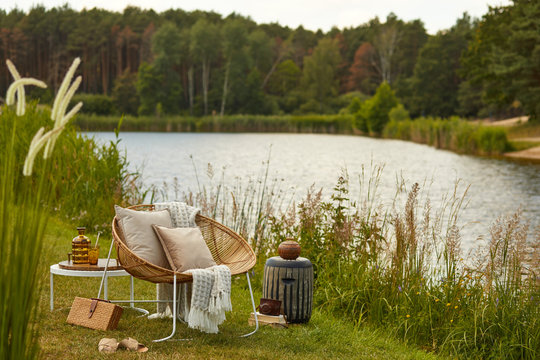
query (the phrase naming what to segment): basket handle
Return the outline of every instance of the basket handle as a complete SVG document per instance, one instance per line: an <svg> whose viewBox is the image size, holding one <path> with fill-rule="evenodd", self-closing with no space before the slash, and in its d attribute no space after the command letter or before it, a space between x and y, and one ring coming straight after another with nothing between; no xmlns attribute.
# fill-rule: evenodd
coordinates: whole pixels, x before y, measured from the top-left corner
<svg viewBox="0 0 540 360"><path fill-rule="evenodd" d="M114 244L114 240L112 240L108 255L107 260L104 271L103 272L102 278L98 294L97 298L100 298L101 293L106 275L107 273L109 262L111 256L112 250ZM91 317L91 316L92 315L88 316Z"/></svg>

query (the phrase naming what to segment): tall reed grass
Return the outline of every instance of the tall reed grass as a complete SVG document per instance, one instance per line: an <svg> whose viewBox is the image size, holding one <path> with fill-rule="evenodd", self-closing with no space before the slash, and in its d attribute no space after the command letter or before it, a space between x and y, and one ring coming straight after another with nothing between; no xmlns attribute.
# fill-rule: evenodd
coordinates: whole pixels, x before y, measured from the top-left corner
<svg viewBox="0 0 540 360"><path fill-rule="evenodd" d="M56 183L47 181L47 175L40 173L32 178L22 177L23 163L16 155L21 145L19 139L20 133L24 128L15 121L12 128L1 127L8 132L3 134L0 143L1 166L0 185L0 254L0 359L37 358L38 353L36 320L36 305L40 290L38 280L37 268L43 244L42 240L47 220L47 212L44 206L48 205ZM3 107L0 123L4 124L9 119L16 117L14 110Z"/></svg>
<svg viewBox="0 0 540 360"><path fill-rule="evenodd" d="M123 131L199 132L279 132L302 133L315 133L348 134L353 132L353 118L349 115L274 115L270 116L258 115L228 115L223 117L215 116L198 117L178 116L126 116L123 125ZM76 124L85 131L112 131L116 126L118 118L114 116L101 116L82 114L76 119Z"/></svg>
<svg viewBox="0 0 540 360"><path fill-rule="evenodd" d="M102 145L77 133L75 126L68 124L55 146L56 150L51 157L50 169L44 168L44 164L38 161L35 166L36 172L44 173L48 181L56 185L53 194L54 206L51 211L80 226L85 226L90 230L110 231L110 219L114 211L114 204L140 203L145 195L139 174L128 171L127 155L120 150L118 139ZM17 127L16 141L13 145L14 164L23 164L32 138L39 128L50 125L50 110L32 104L27 108L25 116L17 117L10 108L3 108L0 124L0 143L8 144L12 129ZM22 171L12 173L16 184L24 184Z"/></svg>
<svg viewBox="0 0 540 360"><path fill-rule="evenodd" d="M450 150L462 153L478 155L498 155L511 150L511 147L504 129L497 127L488 127L477 124L473 124L455 117L449 119L431 118L423 118L413 120L391 121L385 126L383 133L383 137L411 141L430 145L437 148Z"/></svg>
<svg viewBox="0 0 540 360"><path fill-rule="evenodd" d="M445 200L439 209L432 209L429 201L423 204L419 203L421 189L417 183L412 186L403 205L381 211L381 206L368 207L348 201L348 177L341 176L334 191L331 202L322 202L320 192L310 192L296 210L292 209L273 217L271 232L277 241L290 236L299 240L305 255L314 261L317 287L316 303L320 306L353 319L360 326L365 321L392 329L398 337L435 351L466 357L526 358L533 359L538 358L540 346L540 291L538 253L539 238L526 240L527 228L522 222L519 211L510 217L497 220L491 228L491 238L487 246L480 249L475 261L464 261L460 243L459 214L466 200L466 189L456 188Z"/></svg>
<svg viewBox="0 0 540 360"><path fill-rule="evenodd" d="M117 142L102 146L80 136L67 123L83 104L78 104L66 114L68 102L80 83L80 77L71 84L71 79L79 60L75 59L58 93L52 111L33 104L26 105L22 85L32 83L46 86L35 79L21 79L11 62L7 62L16 81L8 91L7 104L11 103L14 88L18 96L16 109L5 105L0 110L0 359L33 359L39 356L37 316L41 285L38 270L42 255L49 250L43 240L47 222L53 214L67 216L77 225L85 225L90 228L102 226L108 228L115 203L133 202L143 196L135 177L127 172L125 157L118 151ZM63 129L63 137L57 137Z"/></svg>
<svg viewBox="0 0 540 360"><path fill-rule="evenodd" d="M270 178L269 174L270 166L270 154L267 160L263 161L257 174L247 178L233 176L232 180L227 177L226 169L217 172L212 164L208 164L203 173L198 169L192 156L193 165L197 182L197 189L183 189L175 177L172 184L164 183L162 189L154 189L154 200L166 201L174 199L183 201L192 206L200 208L202 213L219 221L234 230L247 239L256 253L260 255L259 259L264 260L270 250L268 240L270 215L289 205L292 194L284 189L284 179Z"/></svg>
<svg viewBox="0 0 540 360"><path fill-rule="evenodd" d="M540 268L540 227L536 239L525 239L528 233L519 211L509 217L502 217L494 222L488 242L477 249L474 256L462 254L460 219L461 211L468 201L467 187L458 182L435 209L419 183L407 188L399 181L393 206L383 204L377 190L383 167L374 166L363 170L359 180L362 197L354 201L349 198L350 179L346 171L340 176L330 198L312 186L298 204L287 200L287 194L278 193L262 186L269 183L266 174L257 182L260 191L251 192L242 187L233 192L223 186L225 182L221 177L213 191L206 188L185 197L202 206L205 213L218 215L223 223L234 227L240 216L254 219L253 226L241 228L244 236L251 239L258 251L259 263L263 263L267 256L274 255L278 244L288 238L295 238L302 245L302 254L314 263L316 289L314 297L316 306L351 320L360 328L364 323L376 324L404 341L417 344L428 350L468 358L488 358L537 359L540 353ZM249 212L233 212L241 198L253 206Z"/></svg>

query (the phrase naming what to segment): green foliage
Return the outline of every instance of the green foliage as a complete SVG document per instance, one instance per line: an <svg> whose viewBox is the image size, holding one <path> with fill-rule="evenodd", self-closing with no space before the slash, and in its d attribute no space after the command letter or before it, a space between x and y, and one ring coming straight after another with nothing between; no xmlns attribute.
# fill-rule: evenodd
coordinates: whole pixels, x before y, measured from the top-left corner
<svg viewBox="0 0 540 360"><path fill-rule="evenodd" d="M458 73L461 53L467 48L467 42L472 32L471 18L466 14L448 31L440 32L430 38L420 52L411 81L412 93L412 98L406 98L405 103L415 116L424 116L429 115L446 117L456 114L458 107L458 101L457 97L459 86L461 80Z"/></svg>
<svg viewBox="0 0 540 360"><path fill-rule="evenodd" d="M202 93L204 115L208 115L208 100L210 81L210 69L213 61L215 61L219 55L220 43L221 43L220 34L221 34L217 25L201 18L192 26L190 33L190 38L189 51L194 61L198 61L201 65L202 75L201 73Z"/></svg>
<svg viewBox="0 0 540 360"><path fill-rule="evenodd" d="M83 106L79 112L83 113L101 115L111 115L115 113L115 108L113 98L105 95L93 94L77 94L74 95L70 104L71 107L79 102L83 102Z"/></svg>
<svg viewBox="0 0 540 360"><path fill-rule="evenodd" d="M136 86L137 80L137 74L131 74L125 71L123 75L116 78L112 92L112 97L114 101L115 108L122 114L136 115L140 104L139 97Z"/></svg>
<svg viewBox="0 0 540 360"><path fill-rule="evenodd" d="M3 314L0 318L0 358L5 359L21 358L30 359L38 359L38 329L35 324L37 313L37 306L40 275L37 270L43 248L44 232L48 217L48 208L57 183L49 180L50 163L43 167L31 178L22 176L23 163L33 133L25 126L27 122L19 122L14 110L3 106L0 121L0 239L2 245L0 249L0 310ZM34 118L44 120L45 116L41 113L36 115L35 111L28 111L24 118Z"/></svg>
<svg viewBox="0 0 540 360"><path fill-rule="evenodd" d="M405 120L401 121L395 120L390 121L385 127L383 135L385 137L412 141L427 144L438 148L445 149L467 154L486 155L500 155L510 150L511 146L507 138L506 130L502 128L490 126L482 126L477 124L473 124L455 117L450 119L430 118L420 118L413 120Z"/></svg>
<svg viewBox="0 0 540 360"><path fill-rule="evenodd" d="M402 104L398 104L397 106L391 109L388 115L391 122L397 122L401 121L410 120L409 112L406 110Z"/></svg>
<svg viewBox="0 0 540 360"><path fill-rule="evenodd" d="M258 69L261 73L265 73L269 71L272 65L273 49L275 45L273 40L269 37L266 34L263 30L259 29L255 29L252 33L250 33L248 38L249 46L249 54L253 62L254 67Z"/></svg>
<svg viewBox="0 0 540 360"><path fill-rule="evenodd" d="M345 110L345 113L351 114L355 114L360 110L362 105L362 100L361 102L360 98L354 97Z"/></svg>
<svg viewBox="0 0 540 360"><path fill-rule="evenodd" d="M507 218L498 219L492 227L489 244L480 250L487 262L475 267L472 260L466 264L460 256L459 230L456 225L465 197L457 185L454 193L436 210L430 203L420 204L421 190L416 183L409 189L407 198L394 204L392 209L385 209L377 194L378 181L382 168L372 168L368 179L361 178L361 183L366 184L359 202L355 204L348 199L348 179L345 173L340 177L329 202L323 202L322 192L311 189L299 205L272 217L270 242L275 245L287 238L294 238L301 244L303 255L313 261L315 277L315 303L317 308L353 319L359 328L374 323L408 342L413 342L429 350L461 358L493 358L536 359L540 348L540 308L538 304L540 289L537 279L538 263L527 262L523 246L527 235L526 225L521 222L519 213Z"/></svg>
<svg viewBox="0 0 540 360"><path fill-rule="evenodd" d="M413 116L466 116L513 117L528 113L534 122L539 110L538 72L540 7L535 1L517 0L509 5L494 7L478 22L465 15L451 28L428 37L421 20L403 21L391 12L384 20L376 18L355 27L315 32L300 27L293 29L275 24L257 24L248 18L235 14L224 17L216 12L171 10L160 13L129 6L120 13L99 9L75 11L67 6L48 9L38 6L25 13L15 9L0 16L1 38L0 51L15 60L22 73L37 72L35 77L51 81L49 90L29 89L29 97L48 104L52 99L51 89L57 89L62 75L58 63L75 56L82 57L83 91L89 94L113 94L119 112L135 114L133 108L141 106L141 114L153 114L160 102L164 113L208 115L213 111L231 114L242 112L249 104L241 87L254 68L261 74L264 95L272 95L272 108L276 102L281 113L334 113L343 108L336 99L338 95L360 90L372 96L380 82L388 82ZM140 68L147 72L137 77L148 77L148 70L142 63L150 64L164 89L158 101L151 99L139 105L135 96L120 98L118 85L126 74L136 74ZM2 69L0 73L0 90L6 90L11 77Z"/></svg>
<svg viewBox="0 0 540 360"><path fill-rule="evenodd" d="M298 86L302 73L301 69L290 59L282 62L277 66L276 71L272 75L269 80L267 87L268 91L272 94L279 95L285 95Z"/></svg>
<svg viewBox="0 0 540 360"><path fill-rule="evenodd" d="M303 77L302 81L309 98L317 103L319 113L324 113L324 103L328 98L337 94L338 84L335 76L337 68L341 61L341 57L338 46L336 41L329 39L321 39L315 48L312 55L305 58L304 62ZM308 107L308 111L313 109Z"/></svg>
<svg viewBox="0 0 540 360"><path fill-rule="evenodd" d="M130 336L146 344L153 360L179 360L188 352L195 359L211 358L215 360L244 359L275 359L278 351L280 360L295 360L300 357L312 360L323 360L331 358L364 359L373 358L411 360L440 359L437 355L428 353L410 345L405 344L383 330L368 326L356 327L346 317L333 315L322 309L314 309L309 323L280 330L267 326L261 326L256 334L247 340L238 336L253 330L247 323L252 307L245 275L233 277L231 296L233 311L227 313L227 319L219 328L219 334L210 335L194 329L189 329L186 324L178 323L175 338L187 337L192 340L182 342L182 351L179 352L179 341L168 341L152 346L151 340L163 337L171 328L170 320L149 321L138 312L125 308L118 328L105 333L78 326L66 325L65 320L75 292L79 296L88 298L95 297L101 279L91 278L57 277L54 284L55 312L46 311L39 319L39 328L47 329L46 340L42 342L40 358L74 359L111 357L98 352L96 344L104 337L120 339ZM75 231L73 226L53 220L47 229L45 240L52 250L43 259L37 272L48 275L48 266L65 257L65 250ZM109 299L124 299L130 290L129 277L119 277L109 282ZM149 281L135 281L135 295L137 299L154 299L156 292L155 285ZM262 270L259 266L250 276L256 302L261 296ZM117 360L141 356L125 350L118 350L113 356ZM41 296L40 306L48 309L49 296ZM109 242L103 236L99 239L103 249L108 249ZM137 304L150 311L155 311L153 304Z"/></svg>
<svg viewBox="0 0 540 360"><path fill-rule="evenodd" d="M191 29L190 52L195 59L202 61L212 60L218 56L220 47L220 33L216 25L202 18L195 23Z"/></svg>
<svg viewBox="0 0 540 360"><path fill-rule="evenodd" d="M457 98L459 104L459 108L457 110L457 114L461 116L481 116L480 114L484 107L482 100L482 90L478 87L472 85L470 81L462 81L459 86Z"/></svg>
<svg viewBox="0 0 540 360"><path fill-rule="evenodd" d="M161 88L161 84L163 80L163 75L161 74L151 65L144 63L142 63L139 69L137 81L136 85L140 103L138 110L138 115L146 115L155 114L157 105L160 101Z"/></svg>
<svg viewBox="0 0 540 360"><path fill-rule="evenodd" d="M33 104L27 106L25 116L16 116L14 109L5 106L1 108L0 125L0 236L0 312L0 357L4 359L21 358L30 359L38 357L38 329L36 320L39 313L38 303L43 271L38 270L49 247L44 242L44 233L51 214L63 215L77 224L92 229L109 230L114 203L122 203L142 199L136 179L127 172L127 164L116 143L99 146L92 141L79 136L70 125L58 140L52 157L45 162L39 154L34 165L33 174L28 177L22 175L22 169L32 139L40 127L51 128L50 112Z"/></svg>
<svg viewBox="0 0 540 360"><path fill-rule="evenodd" d="M166 23L156 32L152 38L152 47L156 57L149 74L155 76L161 79L158 93L153 96L157 98L157 103L142 105L147 100L141 98L141 106L143 109L143 114L148 114L148 109L153 105L156 110L156 114L164 113L169 114L179 113L182 93L182 88L180 75L178 71L181 63L185 57L184 53L187 48L186 39L182 37L180 30L172 23ZM154 88L157 84L149 87Z"/></svg>
<svg viewBox="0 0 540 360"><path fill-rule="evenodd" d="M248 76L244 85L246 92L245 96L243 98L245 101L245 105L241 108L241 112L247 114L257 114L268 115L276 112L277 104L273 103L267 95L265 95L261 87L262 83L262 77L260 73L257 69L253 69Z"/></svg>
<svg viewBox="0 0 540 360"><path fill-rule="evenodd" d="M187 39L184 38L179 30L174 23L168 22L160 27L155 33L152 38L152 50L156 57L156 60L160 62L165 66L170 67L179 66L185 56L184 51Z"/></svg>
<svg viewBox="0 0 540 360"><path fill-rule="evenodd" d="M127 169L127 160L120 150L117 142L101 145L77 133L74 127L68 124L56 144L54 152L49 165L42 164L38 156L34 166L36 174L43 173L44 180L55 184L55 190L52 195L51 200L55 210L48 209L52 213L56 213L80 225L93 229L109 231L110 225L110 217L114 212L114 204L126 203L132 203L141 199L142 194L137 174L130 173ZM51 127L50 114L48 110L39 110L33 105L27 108L27 114L21 117L14 116L9 108L3 108L0 124L3 136L0 136L0 142L5 145L8 140L13 128L17 127L17 137L18 141L14 146L14 163L18 164L13 176L15 182L23 184L22 167L31 139L40 127ZM49 172L49 167L56 169Z"/></svg>
<svg viewBox="0 0 540 360"><path fill-rule="evenodd" d="M257 107L257 105L251 105L249 99L245 98L251 96L259 99L264 97L261 87L262 80L259 80L260 75L256 75L257 79L252 76L250 80L250 88L246 89L246 73L249 68L249 57L247 48L248 44L248 35L246 25L241 19L233 19L225 22L222 28L222 38L223 54L226 61L221 102L221 108L220 115L223 116L226 108L226 104L231 103L238 111L238 107ZM254 80L258 82L258 89L252 88ZM258 70L254 68L251 74L259 74ZM248 92L255 90L255 95Z"/></svg>
<svg viewBox="0 0 540 360"><path fill-rule="evenodd" d="M463 59L464 67L464 75L483 90L484 102L500 105L510 105L516 100L520 102L533 121L540 117L540 86L537 81L540 71L537 65L540 59L540 34L538 30L540 25L540 5L537 1L515 0L511 6L490 8L489 12L483 17Z"/></svg>
<svg viewBox="0 0 540 360"><path fill-rule="evenodd" d="M137 117L125 116L121 127L125 131L148 131L211 132L217 131L222 132L277 132L347 134L352 133L353 119L352 115L228 115L221 117L210 116L204 117L194 117L162 116L158 118L154 116L141 116ZM74 121L80 128L86 131L112 131L117 127L118 121L117 117L90 116L82 114ZM261 111L273 103L265 103L264 108L258 108L253 110Z"/></svg>
<svg viewBox="0 0 540 360"><path fill-rule="evenodd" d="M381 134L384 127L389 120L389 113L394 107L398 105L398 101L393 90L391 88L388 83L382 83L377 90L374 96L363 103L360 109L355 115L355 123L357 128L364 133L372 133L377 135Z"/></svg>

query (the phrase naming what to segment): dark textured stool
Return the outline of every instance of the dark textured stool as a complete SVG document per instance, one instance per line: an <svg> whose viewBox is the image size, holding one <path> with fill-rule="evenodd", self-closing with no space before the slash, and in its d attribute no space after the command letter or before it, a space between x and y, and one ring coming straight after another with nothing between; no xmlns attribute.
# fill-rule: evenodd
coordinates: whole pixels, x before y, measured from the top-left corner
<svg viewBox="0 0 540 360"><path fill-rule="evenodd" d="M304 323L308 322L311 316L312 309L313 289L313 267L310 261L306 258L300 257L294 260L286 260L280 257L272 257L266 261L263 280L263 298L278 300L282 301L282 312L286 315L288 323Z"/></svg>

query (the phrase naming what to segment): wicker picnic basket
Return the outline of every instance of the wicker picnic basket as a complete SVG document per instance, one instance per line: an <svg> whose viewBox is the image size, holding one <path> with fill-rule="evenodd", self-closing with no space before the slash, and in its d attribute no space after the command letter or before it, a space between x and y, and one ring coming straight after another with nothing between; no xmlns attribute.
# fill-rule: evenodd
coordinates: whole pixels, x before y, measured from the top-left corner
<svg viewBox="0 0 540 360"><path fill-rule="evenodd" d="M82 326L93 329L106 331L116 329L123 311L122 307L101 299L90 299L78 297L75 297L67 319L67 323Z"/></svg>
<svg viewBox="0 0 540 360"><path fill-rule="evenodd" d="M196 222L211 253L215 262L219 265L225 265L229 267L232 275L242 274L247 272L256 264L256 257L248 242L235 232L227 227L207 217L198 214L196 217ZM150 263L136 255L127 247L122 229L116 216L112 223L112 229L118 260L123 268L129 273L137 278L155 283L173 283L175 272L172 270L163 268ZM177 283L184 283L192 281L192 275L187 273L182 273L176 272ZM128 208L139 211L154 211L154 205L136 205Z"/></svg>

